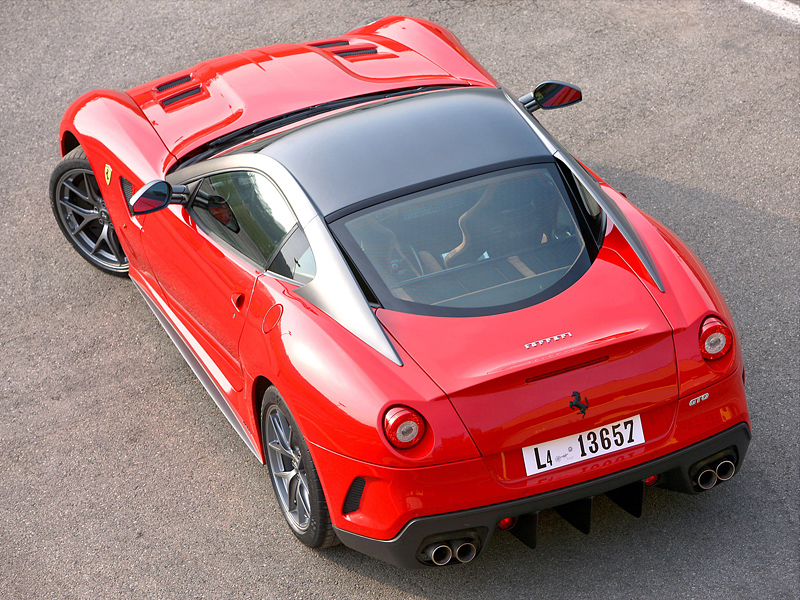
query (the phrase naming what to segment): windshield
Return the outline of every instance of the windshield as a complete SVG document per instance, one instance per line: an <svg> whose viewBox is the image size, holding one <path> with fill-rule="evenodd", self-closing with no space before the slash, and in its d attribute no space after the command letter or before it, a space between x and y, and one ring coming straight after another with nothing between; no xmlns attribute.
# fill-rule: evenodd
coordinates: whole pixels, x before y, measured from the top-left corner
<svg viewBox="0 0 800 600"><path fill-rule="evenodd" d="M381 304L390 309L416 313L461 316L502 312L534 304L555 295L576 281L589 267L596 252L589 252L583 238L588 216L583 203L573 201L556 166L550 163L514 168L475 177L392 200L346 215L332 224L333 231Z"/></svg>

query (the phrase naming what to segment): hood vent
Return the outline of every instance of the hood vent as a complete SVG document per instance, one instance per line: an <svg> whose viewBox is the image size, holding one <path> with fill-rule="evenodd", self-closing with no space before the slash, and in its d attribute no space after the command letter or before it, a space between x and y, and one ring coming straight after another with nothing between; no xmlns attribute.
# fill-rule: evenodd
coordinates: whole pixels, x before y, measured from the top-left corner
<svg viewBox="0 0 800 600"><path fill-rule="evenodd" d="M377 54L378 50L375 48L366 48L364 49L353 50L345 51L339 51L333 52L337 55L341 57L348 57L362 55L366 55Z"/></svg>
<svg viewBox="0 0 800 600"><path fill-rule="evenodd" d="M336 41L308 44L311 46L319 48L325 48L341 46L347 46L350 42L346 40L336 40Z"/></svg>
<svg viewBox="0 0 800 600"><path fill-rule="evenodd" d="M185 99L190 97L201 93L201 86L198 86L190 89L166 99L162 100L161 103L162 106L166 107Z"/></svg>
<svg viewBox="0 0 800 600"><path fill-rule="evenodd" d="M160 93L168 90L172 88L188 82L191 80L191 75L187 75L182 77L168 82L160 85L156 87L156 91Z"/></svg>

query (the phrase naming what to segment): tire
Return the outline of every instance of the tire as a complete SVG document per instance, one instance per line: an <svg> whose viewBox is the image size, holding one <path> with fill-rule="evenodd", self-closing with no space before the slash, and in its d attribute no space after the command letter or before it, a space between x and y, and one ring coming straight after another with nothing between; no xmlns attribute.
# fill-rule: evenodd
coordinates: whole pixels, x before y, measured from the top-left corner
<svg viewBox="0 0 800 600"><path fill-rule="evenodd" d="M322 548L332 546L338 543L330 518L322 487L306 443L287 405L277 389L271 386L265 392L261 412L261 429L267 464L273 489L287 523L294 534L302 543L311 548Z"/></svg>
<svg viewBox="0 0 800 600"><path fill-rule="evenodd" d="M99 187L88 160L81 147L77 147L62 158L51 175L49 190L52 210L63 234L82 257L95 267L107 273L119 276L126 276L128 272L128 262L107 212Z"/></svg>

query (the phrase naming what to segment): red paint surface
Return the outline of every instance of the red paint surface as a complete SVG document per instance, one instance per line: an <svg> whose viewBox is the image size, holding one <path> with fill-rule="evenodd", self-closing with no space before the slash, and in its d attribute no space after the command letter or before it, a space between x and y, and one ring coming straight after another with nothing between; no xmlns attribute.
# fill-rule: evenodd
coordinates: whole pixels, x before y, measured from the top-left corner
<svg viewBox="0 0 800 600"><path fill-rule="evenodd" d="M130 274L160 307L220 386L256 448L261 449L256 384L264 378L280 389L309 443L336 527L384 540L393 537L410 518L477 507L557 489L648 461L699 441L749 418L743 389L741 353L730 311L697 257L668 229L640 212L621 195L606 187L646 243L664 280L666 292L661 294L619 232L611 225L597 261L579 282L543 304L504 315L450 319L377 311L403 362L402 368L383 357L293 292L293 285L271 277L207 240L180 205L136 219L128 213L118 178L126 177L136 189L152 179L160 179L181 155L218 136L274 116L340 98L427 84L497 85L448 30L426 21L392 16L343 36L351 45L323 50L308 44L271 46L216 59L121 93L102 89L82 96L66 111L61 128L62 150L68 151L73 137L87 153L130 264ZM614 421L631 414L641 414L646 444L526 478L520 448ZM419 411L428 423L421 443L403 452L390 446L381 423L386 409L399 403ZM723 360L704 362L698 346L699 326L709 314L719 317L733 330L734 346ZM346 516L340 510L348 487L356 475L367 480L361 509ZM585 419L567 405L574 390L590 400ZM377 54L342 57L333 51L375 47ZM525 349L525 344L567 332L573 336ZM191 80L161 92L155 88L185 75ZM199 92L166 106L164 101L196 88ZM698 393L709 393L708 400L689 406ZM106 163L113 169L110 184L102 176ZM240 308L231 300L242 296Z"/></svg>

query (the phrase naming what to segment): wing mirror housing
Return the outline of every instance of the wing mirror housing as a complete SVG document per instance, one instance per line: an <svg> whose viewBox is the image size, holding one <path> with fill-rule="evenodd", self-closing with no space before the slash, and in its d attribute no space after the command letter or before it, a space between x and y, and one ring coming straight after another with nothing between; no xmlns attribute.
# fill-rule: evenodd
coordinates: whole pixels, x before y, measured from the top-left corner
<svg viewBox="0 0 800 600"><path fill-rule="evenodd" d="M557 81L546 81L537 85L533 91L519 98L519 102L523 105L526 110L532 113L540 108L546 110L564 107L580 102L582 99L582 92L578 87L568 83Z"/></svg>
<svg viewBox="0 0 800 600"><path fill-rule="evenodd" d="M169 205L172 199L173 190L168 182L160 180L156 180L148 183L141 188L134 194L129 202L129 206L131 214L136 215L142 215L158 211Z"/></svg>

